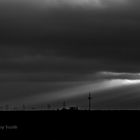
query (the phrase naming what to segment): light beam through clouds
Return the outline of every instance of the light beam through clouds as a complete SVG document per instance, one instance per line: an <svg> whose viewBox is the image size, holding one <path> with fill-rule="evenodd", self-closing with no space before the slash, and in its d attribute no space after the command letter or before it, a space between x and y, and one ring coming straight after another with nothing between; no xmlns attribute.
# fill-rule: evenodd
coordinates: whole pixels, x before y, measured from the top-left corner
<svg viewBox="0 0 140 140"><path fill-rule="evenodd" d="M133 72L140 71L139 63L136 62L140 60L138 48L136 44L139 43L139 35L140 31L139 24L139 13L134 7L139 6L138 0L0 0L1 47L0 48L1 55L0 61L1 65L0 74L0 102L7 103L5 102L22 103L30 103L28 104L47 102L51 102L59 100L70 99L86 95L93 90L93 94L104 94L105 91L120 89L124 87L131 87L140 84L140 73L131 73ZM44 52L51 47L52 51ZM133 7L131 12L128 6ZM2 47L4 44L8 48ZM128 70L128 74L124 72ZM118 71L125 71L123 72L116 72Z"/></svg>
<svg viewBox="0 0 140 140"><path fill-rule="evenodd" d="M51 93L48 95L44 93L42 95L42 93L38 96L37 97L33 97L32 100L35 103L40 103L48 101L49 102L53 102L55 101L68 99L73 98L80 96L86 95L87 93L87 96L90 91L93 94L99 94L105 91L110 90L114 90L118 88L128 87L134 85L140 84L140 80L136 80L122 79L115 79L113 80L106 80L102 82L86 84L75 88L69 88L61 91L61 90L57 92ZM26 101L28 102L25 102L29 104L29 102L31 101L27 99Z"/></svg>
<svg viewBox="0 0 140 140"><path fill-rule="evenodd" d="M35 104L56 102L59 100L62 100L76 98L86 95L90 92L93 94L105 94L103 93L110 90L114 90L124 88L128 88L128 87L140 85L140 80L139 78L137 79L132 78L133 76L138 75L140 74L138 73L128 73L122 73L108 72L100 72L100 76L99 80L95 79L89 81L81 82L75 82L74 86L72 86L65 88L61 90L61 89L47 93L47 92L40 93L37 95L33 95L29 97L25 97L21 99L17 99L17 101L13 100L9 101L12 103L13 102L19 104ZM119 78L114 78L114 77L111 79L107 77L104 77L103 74L106 75L108 74L108 76L113 75L111 76L118 75L125 75L129 74L128 79L125 79L121 77ZM122 95L124 94L123 92ZM130 77L131 74L131 78Z"/></svg>

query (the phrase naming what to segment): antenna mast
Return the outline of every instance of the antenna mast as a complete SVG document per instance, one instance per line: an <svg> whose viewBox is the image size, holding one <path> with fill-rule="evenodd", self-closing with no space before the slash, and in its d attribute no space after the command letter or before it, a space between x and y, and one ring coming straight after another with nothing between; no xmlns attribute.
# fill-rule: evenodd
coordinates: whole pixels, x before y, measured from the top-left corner
<svg viewBox="0 0 140 140"><path fill-rule="evenodd" d="M89 103L89 112L91 109L91 102L92 96L91 98L91 94L90 92L88 97Z"/></svg>
<svg viewBox="0 0 140 140"><path fill-rule="evenodd" d="M63 104L63 108L66 109L66 102L64 100Z"/></svg>

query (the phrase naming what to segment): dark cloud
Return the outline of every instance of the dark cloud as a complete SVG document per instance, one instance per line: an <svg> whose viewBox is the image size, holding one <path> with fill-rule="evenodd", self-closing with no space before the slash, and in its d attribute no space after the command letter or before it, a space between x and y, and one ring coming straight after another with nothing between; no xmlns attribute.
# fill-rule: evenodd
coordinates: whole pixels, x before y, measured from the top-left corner
<svg viewBox="0 0 140 140"><path fill-rule="evenodd" d="M54 49L55 50L62 55L68 55L76 57L76 56L89 57L93 58L100 57L111 59L121 59L128 60L130 55L131 55L135 62L139 57L138 53L139 39L139 35L140 31L139 26L139 14L132 10L130 11L125 10L115 11L108 10L104 11L96 10L76 10L78 9L70 10L66 10L65 8L61 10L55 10L52 12L48 13L44 11L37 11L34 9L30 13L30 9L27 9L27 11L20 12L16 14L15 13L11 16L4 16L1 20L1 43L10 45L15 44L19 47L19 43L25 46L24 47L28 46L29 48L41 50L48 48Z"/></svg>
<svg viewBox="0 0 140 140"><path fill-rule="evenodd" d="M66 9L65 7L61 8L57 8L49 10L44 8L38 8L32 4L30 6L26 4L24 5L16 4L14 3L13 5L7 4L5 8L1 8L2 12L1 11L0 21L1 19L0 25L1 57L12 58L16 56L22 56L27 59L31 59L33 55L37 56L41 56L48 55L47 50L55 52L55 54L49 54L59 56L73 58L98 59L103 59L111 61L111 60L115 63L121 63L120 65L127 63L133 64L135 63L139 63L139 36L140 32L139 23L139 13L135 9L136 4L131 4L128 9L126 8L117 10L117 8L113 9L111 8L102 10L100 9L94 9L70 8ZM132 3L136 3L136 1Z"/></svg>
<svg viewBox="0 0 140 140"><path fill-rule="evenodd" d="M108 8L95 7L95 5L91 7L72 6L71 4L66 5L61 0L61 6L51 6L47 6L43 5L38 1L41 4L34 3L30 0L30 4L21 0L20 2L14 1L5 3L1 1L0 10L0 82L0 86L5 86L0 90L4 93L1 94L2 100L8 98L17 98L22 95L26 96L34 94L48 92L55 88L60 90L64 89L69 91L76 91L70 88L74 86L80 86L76 84L83 80L85 86L87 81L95 81L99 78L100 79L101 75L99 77L94 75L101 71L109 71L130 73L130 75L126 75L115 77L111 75L111 79L123 78L134 79L138 76L132 74L140 71L139 60L140 62L140 51L139 47L140 25L139 3L137 0L129 1L129 4L122 5L108 4ZM59 82L63 82L63 86L58 84ZM9 90L5 88L9 85ZM87 93L87 85L85 91ZM13 91L11 95L9 91ZM18 95L19 91L22 93ZM50 96L45 97L49 98ZM57 84L53 83L57 82Z"/></svg>

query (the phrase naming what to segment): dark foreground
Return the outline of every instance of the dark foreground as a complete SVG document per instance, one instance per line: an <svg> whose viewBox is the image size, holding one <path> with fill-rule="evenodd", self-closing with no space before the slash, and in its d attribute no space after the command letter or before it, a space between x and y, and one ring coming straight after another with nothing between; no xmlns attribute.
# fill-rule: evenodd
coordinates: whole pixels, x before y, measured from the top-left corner
<svg viewBox="0 0 140 140"><path fill-rule="evenodd" d="M132 120L133 121L139 120L140 116L140 110L130 110L132 111L124 110L94 110L90 111L86 110L81 110L69 111L67 110L63 111L59 111L51 110L49 111L1 111L0 114L0 134L5 135L9 134L12 135L24 135L28 134L33 136L38 135L43 137L44 135L53 139L53 137L64 137L64 133L68 137L75 135L81 136L87 134L84 132L88 131L89 134L87 136L93 135L97 135L96 131L97 132L105 131L109 128L108 127L112 129L116 124L119 129L118 130L122 129L125 126L129 124L130 125ZM101 136L100 134L99 137Z"/></svg>

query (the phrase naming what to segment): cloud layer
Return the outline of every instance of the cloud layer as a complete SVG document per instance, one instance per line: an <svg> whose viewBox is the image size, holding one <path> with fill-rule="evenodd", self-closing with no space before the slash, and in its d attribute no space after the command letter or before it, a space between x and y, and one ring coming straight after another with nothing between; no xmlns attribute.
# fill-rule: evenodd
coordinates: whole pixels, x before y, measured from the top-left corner
<svg viewBox="0 0 140 140"><path fill-rule="evenodd" d="M115 91L120 89L128 88L137 85L139 82L139 76L140 68L139 64L140 60L139 50L140 22L140 16L138 8L140 5L138 0L59 0L1 0L0 3L0 70L0 102L9 102L18 103L29 102L27 103L47 102L60 99L69 98L74 98L87 95L90 89L96 88L96 93L102 93L102 99L106 98L103 93L104 90L108 92L111 90ZM129 90L125 89L125 93ZM116 94L112 96L116 97Z"/></svg>
<svg viewBox="0 0 140 140"><path fill-rule="evenodd" d="M0 3L17 5L18 4L23 4L27 6L28 5L33 6L40 8L40 7L43 8L65 8L66 5L66 7L79 8L77 7L82 8L112 8L113 5L113 7L124 6L128 6L130 4L131 0L2 0Z"/></svg>

